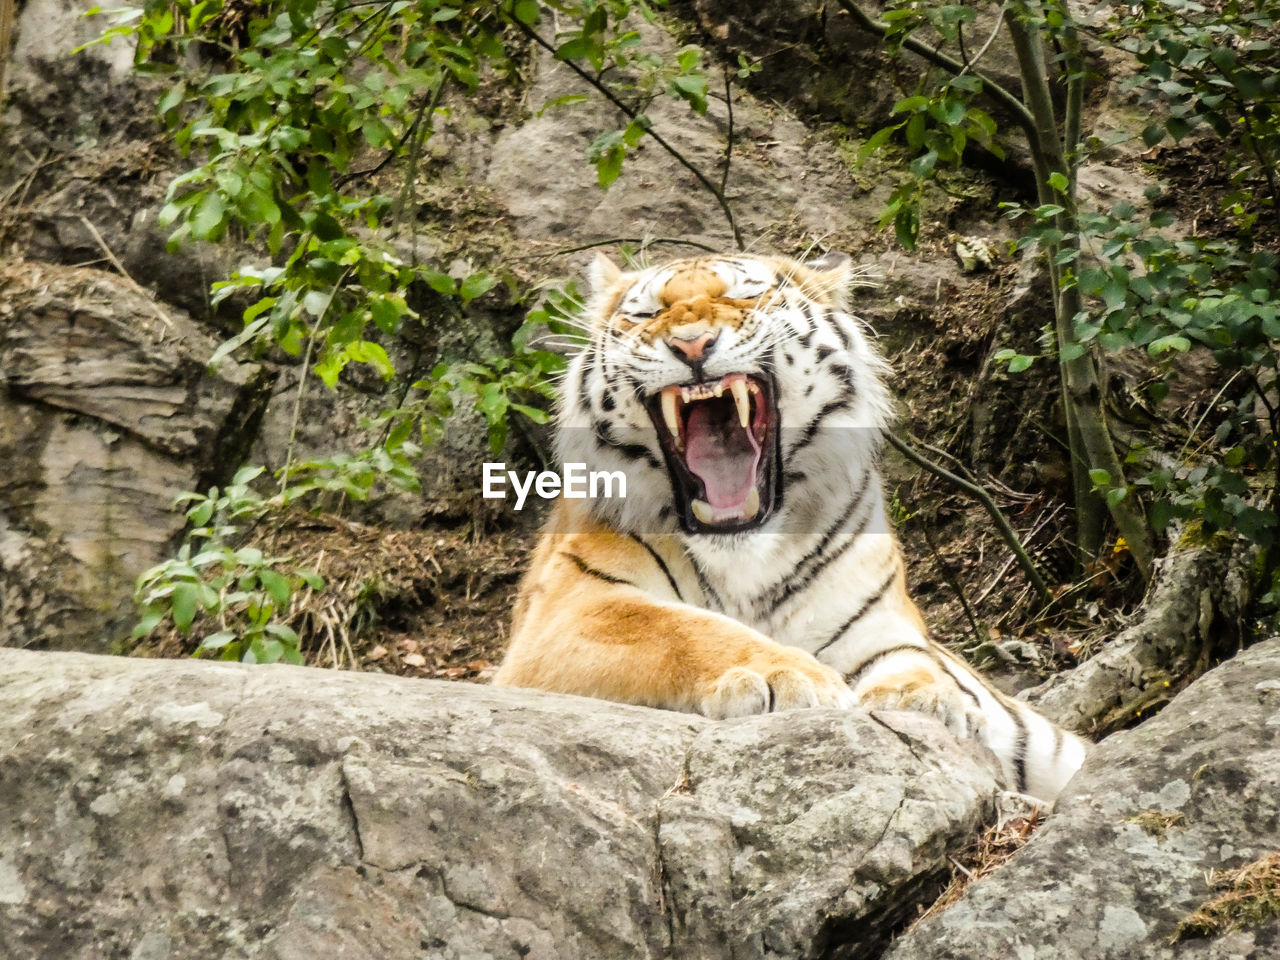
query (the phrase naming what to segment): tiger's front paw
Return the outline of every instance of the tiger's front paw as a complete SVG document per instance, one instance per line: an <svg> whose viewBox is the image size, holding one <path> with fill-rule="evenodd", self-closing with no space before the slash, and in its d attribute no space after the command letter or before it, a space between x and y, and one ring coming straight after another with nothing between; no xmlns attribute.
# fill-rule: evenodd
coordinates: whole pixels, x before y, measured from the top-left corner
<svg viewBox="0 0 1280 960"><path fill-rule="evenodd" d="M909 710L937 717L958 739L981 739L986 725L986 718L976 700L962 689L956 681L941 669L914 666L905 670L879 674L871 681L859 685L855 691L858 702L864 709Z"/></svg>
<svg viewBox="0 0 1280 960"><path fill-rule="evenodd" d="M699 712L713 719L723 719L791 709L814 707L830 707L848 709L856 704L856 700L841 674L815 661L811 663L759 665L729 668L717 679L710 693L703 698Z"/></svg>

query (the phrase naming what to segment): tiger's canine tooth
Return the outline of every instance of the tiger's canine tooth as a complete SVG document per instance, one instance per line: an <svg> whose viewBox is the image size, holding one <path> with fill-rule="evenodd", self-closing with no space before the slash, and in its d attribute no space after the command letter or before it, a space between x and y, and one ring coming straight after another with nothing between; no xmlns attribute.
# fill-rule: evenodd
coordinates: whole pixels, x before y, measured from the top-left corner
<svg viewBox="0 0 1280 960"><path fill-rule="evenodd" d="M715 513L709 502L694 498L691 502L692 511L697 519L704 524L711 524L715 522Z"/></svg>
<svg viewBox="0 0 1280 960"><path fill-rule="evenodd" d="M751 520L758 514L760 507L760 496L758 488L753 486L748 495L744 503L742 510L742 519L747 520Z"/></svg>
<svg viewBox="0 0 1280 960"><path fill-rule="evenodd" d="M746 429L750 421L750 413L751 407L749 398L747 381L743 379L733 380L730 385L730 389L733 395L741 426Z"/></svg>
<svg viewBox="0 0 1280 960"><path fill-rule="evenodd" d="M664 420L674 439L680 440L680 422L678 410L677 388L670 387L663 390L661 396L661 403Z"/></svg>

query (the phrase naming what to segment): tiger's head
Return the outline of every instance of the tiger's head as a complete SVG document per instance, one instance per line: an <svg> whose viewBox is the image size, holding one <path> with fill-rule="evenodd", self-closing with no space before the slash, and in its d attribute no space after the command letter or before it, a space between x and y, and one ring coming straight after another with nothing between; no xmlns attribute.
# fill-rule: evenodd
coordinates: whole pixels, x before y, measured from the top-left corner
<svg viewBox="0 0 1280 960"><path fill-rule="evenodd" d="M629 492L624 502L595 501L592 508L625 530L674 531L702 534L784 529L784 502L809 482L851 474L850 458L873 458L888 408L883 362L868 342L861 324L846 312L853 272L847 257L831 256L808 263L766 256L726 255L682 260L627 273L602 256L592 265L588 342L571 363L565 383L557 446L562 462L583 462L592 470L625 471Z"/></svg>

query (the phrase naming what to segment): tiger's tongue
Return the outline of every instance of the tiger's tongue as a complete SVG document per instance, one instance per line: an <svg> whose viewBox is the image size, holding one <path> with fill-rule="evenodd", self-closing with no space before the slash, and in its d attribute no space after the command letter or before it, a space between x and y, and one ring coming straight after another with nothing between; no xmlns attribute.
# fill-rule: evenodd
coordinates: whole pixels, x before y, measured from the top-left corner
<svg viewBox="0 0 1280 960"><path fill-rule="evenodd" d="M740 507L755 484L760 454L760 446L751 431L742 427L732 401L726 398L695 403L690 411L685 428L686 455L685 460L688 469L703 481L708 504L717 509Z"/></svg>

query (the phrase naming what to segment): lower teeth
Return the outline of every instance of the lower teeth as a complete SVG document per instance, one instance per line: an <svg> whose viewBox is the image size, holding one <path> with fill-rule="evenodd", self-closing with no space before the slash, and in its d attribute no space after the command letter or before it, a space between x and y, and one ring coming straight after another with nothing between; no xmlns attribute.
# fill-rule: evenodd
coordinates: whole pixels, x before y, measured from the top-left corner
<svg viewBox="0 0 1280 960"><path fill-rule="evenodd" d="M737 520L744 521L753 519L758 514L760 507L760 497L758 489L753 488L740 508L714 508L708 502L698 499L693 499L691 505L693 514L702 524L712 524L722 522L726 520Z"/></svg>

